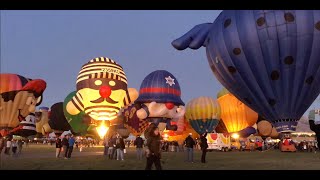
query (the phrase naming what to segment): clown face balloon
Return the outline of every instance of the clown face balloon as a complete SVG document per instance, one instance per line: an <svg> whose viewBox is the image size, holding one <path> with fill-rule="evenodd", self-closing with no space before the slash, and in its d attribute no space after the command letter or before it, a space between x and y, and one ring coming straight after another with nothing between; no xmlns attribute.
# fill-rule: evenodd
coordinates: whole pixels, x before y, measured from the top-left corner
<svg viewBox="0 0 320 180"><path fill-rule="evenodd" d="M181 99L181 93L179 84L177 80L170 72L163 70L158 70L153 72L146 76L142 83L140 87L139 96L135 103L141 105L141 109L138 110L137 113L138 118L145 119L158 125L160 122L165 123L168 130L177 130L177 125L172 126L170 122L172 118L173 119L178 119L185 115L185 110L184 103Z"/></svg>
<svg viewBox="0 0 320 180"><path fill-rule="evenodd" d="M131 102L129 92L127 86L127 80L126 76L122 67L113 60L105 57L99 57L91 60L87 63L83 65L78 75L77 82L76 81L77 90L76 95L67 103L66 108L67 112L72 115L76 115L83 111L88 115L94 120L107 120L107 121L115 119L120 109Z"/></svg>

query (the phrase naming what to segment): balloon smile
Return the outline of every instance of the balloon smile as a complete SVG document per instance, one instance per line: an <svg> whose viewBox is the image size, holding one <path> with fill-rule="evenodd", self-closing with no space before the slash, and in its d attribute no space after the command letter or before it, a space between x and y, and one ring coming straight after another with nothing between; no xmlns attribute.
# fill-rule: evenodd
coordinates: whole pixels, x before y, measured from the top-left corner
<svg viewBox="0 0 320 180"><path fill-rule="evenodd" d="M109 97L105 98L101 97L97 99L89 102L94 103L101 103L105 101L105 99L108 103L113 104L117 104L118 102L119 101L115 101Z"/></svg>

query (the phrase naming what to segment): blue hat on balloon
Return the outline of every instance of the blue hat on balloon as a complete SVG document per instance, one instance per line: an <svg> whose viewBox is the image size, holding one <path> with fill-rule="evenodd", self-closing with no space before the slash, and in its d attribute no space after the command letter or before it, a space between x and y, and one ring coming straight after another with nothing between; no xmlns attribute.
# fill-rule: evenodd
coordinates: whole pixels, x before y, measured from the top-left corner
<svg viewBox="0 0 320 180"><path fill-rule="evenodd" d="M179 84L177 80L170 72L163 70L158 70L153 72L146 76L142 83L140 87L139 95L138 99L134 102L141 103L149 103L153 101L154 101L158 103L173 103L176 105L185 105L183 101L181 99L181 92Z"/></svg>

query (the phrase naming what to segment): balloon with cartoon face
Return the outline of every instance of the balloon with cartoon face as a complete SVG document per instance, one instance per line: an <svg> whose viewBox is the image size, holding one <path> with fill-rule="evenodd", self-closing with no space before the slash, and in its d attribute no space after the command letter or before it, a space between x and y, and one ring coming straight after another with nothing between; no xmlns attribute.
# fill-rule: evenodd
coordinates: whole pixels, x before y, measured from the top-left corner
<svg viewBox="0 0 320 180"><path fill-rule="evenodd" d="M177 130L177 126L170 123L172 119L178 119L183 116L184 116L185 112L184 102L181 99L181 92L179 84L176 78L169 72L165 70L158 70L151 73L145 77L140 87L139 96L135 103L138 108L137 114L138 118L143 119L156 124L158 127L159 123L165 124L165 126L160 126L159 129L163 131L165 127L168 130Z"/></svg>
<svg viewBox="0 0 320 180"><path fill-rule="evenodd" d="M76 84L77 90L76 94L72 98L66 105L67 112L71 115L76 115L83 111L88 115L95 121L109 121L115 119L120 109L131 102L130 95L130 91L127 86L127 79L124 71L122 67L113 60L106 57L99 57L91 60L87 63L83 65L78 75Z"/></svg>
<svg viewBox="0 0 320 180"><path fill-rule="evenodd" d="M30 113L34 113L36 106L42 102L42 95L46 87L46 82L40 79L35 79L33 80L22 76L17 74L0 74L0 80L1 78L0 85L0 129L4 137L12 128L19 126L20 122L24 120Z"/></svg>
<svg viewBox="0 0 320 180"><path fill-rule="evenodd" d="M49 119L49 108L47 107L39 107L39 110L35 112L36 122L36 129L38 136L39 137L46 136L53 131L48 123Z"/></svg>
<svg viewBox="0 0 320 180"><path fill-rule="evenodd" d="M32 136L37 134L36 127L36 118L34 113L30 113L27 117L23 119L17 127L10 131L10 134L19 136L24 137Z"/></svg>

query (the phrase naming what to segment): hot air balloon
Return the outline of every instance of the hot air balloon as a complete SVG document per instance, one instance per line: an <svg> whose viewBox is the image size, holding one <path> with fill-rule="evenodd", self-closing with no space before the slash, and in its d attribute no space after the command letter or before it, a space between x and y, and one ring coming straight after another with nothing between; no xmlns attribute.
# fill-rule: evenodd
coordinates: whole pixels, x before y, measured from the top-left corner
<svg viewBox="0 0 320 180"><path fill-rule="evenodd" d="M37 135L38 137L47 136L49 135L49 133L53 132L53 131L48 123L49 121L49 108L47 107L39 107L39 111L35 112L36 122L36 127Z"/></svg>
<svg viewBox="0 0 320 180"><path fill-rule="evenodd" d="M129 91L127 87L127 80L126 76L122 67L113 60L105 57L99 57L91 60L87 63L83 65L78 75L76 84L77 90L76 94L72 98L68 103L67 101L66 109L68 113L72 115L76 115L83 111L87 114L94 120L104 120L108 121L116 118L118 113L120 109L131 102L130 97Z"/></svg>
<svg viewBox="0 0 320 180"><path fill-rule="evenodd" d="M0 74L0 126L2 131L2 136L5 136L9 131L9 130L19 126L20 122L24 120L30 113L34 113L36 105L39 105L42 101L42 95L46 87L46 82L40 79L33 80L22 76L17 74Z"/></svg>
<svg viewBox="0 0 320 180"><path fill-rule="evenodd" d="M169 72L165 70L158 70L152 72L145 77L140 87L139 96L135 103L138 108L137 114L138 118L149 121L150 123L154 123L157 127L159 123L167 125L160 128L161 132L165 128L169 130L176 130L177 126L171 126L171 120L181 118L185 113L184 103L181 99L181 92L179 84L175 76L174 76Z"/></svg>
<svg viewBox="0 0 320 180"><path fill-rule="evenodd" d="M186 34L180 38L171 43L177 50L182 50L189 47L195 50L205 45L209 64L218 81L240 100L252 109L274 124L278 132L283 132L294 131L300 118L320 93L320 63L319 59L320 53L320 10L224 10L213 23L207 23L196 26Z"/></svg>
<svg viewBox="0 0 320 180"><path fill-rule="evenodd" d="M268 137L270 137L274 139L278 139L280 135L277 131L275 127L273 127L273 126L269 121L265 120L259 120L257 123L257 135L261 136L264 139Z"/></svg>
<svg viewBox="0 0 320 180"><path fill-rule="evenodd" d="M215 127L218 125L220 117L221 111L219 103L214 99L210 97L200 97L192 99L190 102L188 102L186 109L186 118L194 129L198 134L202 134L206 132L210 133L214 131Z"/></svg>
<svg viewBox="0 0 320 180"><path fill-rule="evenodd" d="M218 93L217 98L221 108L221 119L223 122L229 134L230 133L237 132L243 130L241 134L245 133L246 132L251 132L255 133L251 127L255 124L258 118L258 114L244 104L224 88L223 90ZM245 130L243 129L248 128Z"/></svg>
<svg viewBox="0 0 320 180"><path fill-rule="evenodd" d="M68 101L69 103L76 94L76 91L72 91L74 92L69 93L67 97L65 99L63 105L63 109L64 115L71 127L72 131L72 133L83 135L87 134L87 130L89 126L91 123L91 117L87 115L86 115L84 111L82 111L78 114L77 115L73 115L69 114L66 108Z"/></svg>
<svg viewBox="0 0 320 180"><path fill-rule="evenodd" d="M50 109L51 109L49 117L49 121L48 123L53 130L56 135L59 136L65 131L68 131L72 128L65 117L63 110L63 102L59 102L54 104L53 104Z"/></svg>
<svg viewBox="0 0 320 180"><path fill-rule="evenodd" d="M121 115L120 113L119 118L121 118L124 124L124 128L125 127L135 136L140 135L145 131L149 124L148 121L142 120L138 118L136 113L137 109L135 105L133 104L121 110Z"/></svg>

